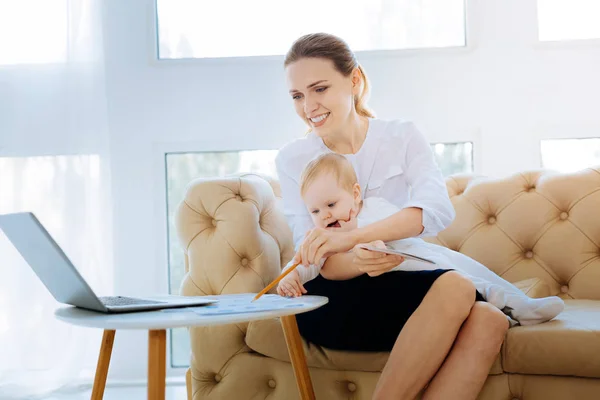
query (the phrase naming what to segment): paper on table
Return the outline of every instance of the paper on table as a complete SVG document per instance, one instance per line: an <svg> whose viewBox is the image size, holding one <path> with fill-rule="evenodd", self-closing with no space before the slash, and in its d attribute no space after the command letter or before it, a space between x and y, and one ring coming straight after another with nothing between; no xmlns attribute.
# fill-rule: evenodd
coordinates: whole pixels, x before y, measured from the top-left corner
<svg viewBox="0 0 600 400"><path fill-rule="evenodd" d="M187 308L188 311L192 311L199 315L208 315L206 316L247 313L269 311L293 308L301 308L307 304L302 301L302 297L294 298L289 298L283 297L273 294L267 294L252 303L255 294L239 294L219 297L219 302L204 306Z"/></svg>

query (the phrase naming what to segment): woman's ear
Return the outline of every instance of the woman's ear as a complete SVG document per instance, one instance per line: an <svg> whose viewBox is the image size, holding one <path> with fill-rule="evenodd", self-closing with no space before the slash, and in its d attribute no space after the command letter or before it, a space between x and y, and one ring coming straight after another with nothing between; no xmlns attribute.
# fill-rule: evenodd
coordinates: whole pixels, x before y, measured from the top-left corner
<svg viewBox="0 0 600 400"><path fill-rule="evenodd" d="M352 72L352 91L353 95L357 95L361 92L360 91L362 80L362 76L360 71L358 68L354 68Z"/></svg>

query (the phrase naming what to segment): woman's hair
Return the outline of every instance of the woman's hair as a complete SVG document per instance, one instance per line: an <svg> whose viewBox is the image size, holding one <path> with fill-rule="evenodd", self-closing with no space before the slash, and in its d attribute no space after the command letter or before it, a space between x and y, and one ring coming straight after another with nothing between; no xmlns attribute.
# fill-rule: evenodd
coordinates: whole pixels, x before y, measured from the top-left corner
<svg viewBox="0 0 600 400"><path fill-rule="evenodd" d="M314 33L303 36L296 40L286 55L284 65L286 67L290 64L304 58L318 58L332 60L336 70L346 77L351 75L354 69L357 67L362 77L362 82L360 92L354 97L354 102L357 113L362 116L374 118L375 116L366 104L370 89L370 84L367 75L356 59L355 55L349 47L347 43L340 38L330 34L324 33Z"/></svg>
<svg viewBox="0 0 600 400"><path fill-rule="evenodd" d="M300 179L300 192L303 197L307 189L314 181L316 178L325 174L332 174L335 179L343 190L352 193L354 185L358 182L357 176L351 163L342 155L334 153L325 153L312 160L307 164L302 173Z"/></svg>

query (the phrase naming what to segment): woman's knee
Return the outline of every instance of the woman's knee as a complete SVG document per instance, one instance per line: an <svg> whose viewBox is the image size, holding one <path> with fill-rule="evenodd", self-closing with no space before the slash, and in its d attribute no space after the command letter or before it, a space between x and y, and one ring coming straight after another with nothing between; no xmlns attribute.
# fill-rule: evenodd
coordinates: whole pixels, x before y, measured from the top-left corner
<svg viewBox="0 0 600 400"><path fill-rule="evenodd" d="M489 349L496 354L499 350L504 340L507 331L509 327L509 323L507 317L497 308L486 302L476 302L472 308L470 313L467 319L467 323L469 327L469 341L472 345Z"/></svg>
<svg viewBox="0 0 600 400"><path fill-rule="evenodd" d="M459 317L464 319L468 316L475 301L475 287L471 281L460 273L453 271L449 271L439 277L432 286L427 296L432 296L433 300L439 303L440 307L444 314L453 317Z"/></svg>

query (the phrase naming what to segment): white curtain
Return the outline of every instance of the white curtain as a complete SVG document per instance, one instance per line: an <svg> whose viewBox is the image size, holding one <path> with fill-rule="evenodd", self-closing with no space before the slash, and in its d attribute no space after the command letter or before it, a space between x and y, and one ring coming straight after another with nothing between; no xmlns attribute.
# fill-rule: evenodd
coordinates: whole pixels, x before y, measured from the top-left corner
<svg viewBox="0 0 600 400"><path fill-rule="evenodd" d="M0 0L0 128L0 214L23 211L33 211L97 293L104 295L112 292L113 273L112 264L110 191L109 187L107 109L105 91L101 0ZM0 399L48 398L50 392L91 384L102 332L71 326L55 319L53 313L61 304L57 303L0 230Z"/></svg>

